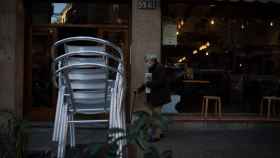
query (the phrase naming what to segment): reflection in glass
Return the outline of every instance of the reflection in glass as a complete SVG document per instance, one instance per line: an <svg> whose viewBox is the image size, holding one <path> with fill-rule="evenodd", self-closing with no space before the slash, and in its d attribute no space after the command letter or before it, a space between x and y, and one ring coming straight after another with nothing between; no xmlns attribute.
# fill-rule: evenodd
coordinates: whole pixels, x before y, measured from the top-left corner
<svg viewBox="0 0 280 158"><path fill-rule="evenodd" d="M31 9L32 23L35 24L128 24L129 13L129 9L128 4L106 3L62 3L40 2L35 2L31 4Z"/></svg>
<svg viewBox="0 0 280 158"><path fill-rule="evenodd" d="M69 4L65 3L53 3L52 5L53 9L53 13L51 19L51 23L56 24L64 24L67 20L67 12L72 9L72 4L68 3Z"/></svg>

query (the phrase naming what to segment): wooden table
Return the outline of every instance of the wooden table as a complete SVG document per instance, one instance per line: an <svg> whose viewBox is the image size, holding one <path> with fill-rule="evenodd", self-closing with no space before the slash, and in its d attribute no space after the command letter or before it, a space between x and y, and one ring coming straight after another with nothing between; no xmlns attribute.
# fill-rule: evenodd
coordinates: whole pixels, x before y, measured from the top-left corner
<svg viewBox="0 0 280 158"><path fill-rule="evenodd" d="M196 83L209 84L210 82L211 81L203 80L183 80L184 83Z"/></svg>

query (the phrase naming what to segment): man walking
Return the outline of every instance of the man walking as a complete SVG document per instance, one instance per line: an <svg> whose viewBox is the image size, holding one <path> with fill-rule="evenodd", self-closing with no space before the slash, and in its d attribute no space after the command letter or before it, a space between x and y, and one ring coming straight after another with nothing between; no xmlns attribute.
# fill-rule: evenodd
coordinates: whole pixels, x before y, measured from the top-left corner
<svg viewBox="0 0 280 158"><path fill-rule="evenodd" d="M145 75L145 82L138 90L139 93L145 89L146 95L146 102L148 107L151 111L153 114L160 115L161 109L163 105L169 102L170 102L170 92L169 92L167 76L164 68L158 61L157 56L153 54L149 54L151 55L146 55L145 59L145 63L147 66L148 71ZM162 135L162 131L160 127L156 127L152 129L152 140L154 141L159 140L161 135Z"/></svg>

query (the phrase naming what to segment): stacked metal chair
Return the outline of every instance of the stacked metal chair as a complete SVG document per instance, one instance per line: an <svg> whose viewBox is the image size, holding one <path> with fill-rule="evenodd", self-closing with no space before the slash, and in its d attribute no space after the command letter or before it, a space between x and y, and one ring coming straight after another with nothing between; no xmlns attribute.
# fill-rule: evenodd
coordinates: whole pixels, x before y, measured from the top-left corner
<svg viewBox="0 0 280 158"><path fill-rule="evenodd" d="M72 37L63 39L55 43L52 48L52 55L54 59L52 68L55 74L54 82L58 88L58 94L56 112L54 124L53 136L52 140L58 143L58 149L57 158L63 158L65 154L65 150L67 143L67 137L70 136L70 146L74 148L76 144L75 135L75 124L88 123L109 123L109 128L120 128L125 130L124 97L126 86L124 73L123 56L121 49L112 43L101 39L90 37ZM93 120L80 120L75 119L75 114L102 114L105 113L109 113L109 119ZM125 142L124 141L119 144L120 148L120 151ZM121 136L119 133L112 136L116 138ZM57 58L57 54L61 54Z"/></svg>

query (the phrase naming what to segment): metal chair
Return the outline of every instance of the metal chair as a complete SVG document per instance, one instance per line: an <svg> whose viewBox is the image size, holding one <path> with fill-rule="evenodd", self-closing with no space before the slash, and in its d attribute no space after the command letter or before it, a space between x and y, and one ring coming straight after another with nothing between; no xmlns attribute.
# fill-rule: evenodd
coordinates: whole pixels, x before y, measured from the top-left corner
<svg viewBox="0 0 280 158"><path fill-rule="evenodd" d="M109 128L120 128L125 129L124 108L123 106L125 86L125 82L123 62L123 55L120 48L109 42L101 39L90 37L71 37L59 41L54 44L52 49L53 59L55 56L56 48L63 45L65 53L55 59L53 63L53 69L58 79L58 83L54 82L58 87L58 96L54 126L53 137L53 141L58 141L58 158L63 158L65 153L65 147L67 143L67 137L68 129L69 127L70 145L71 147L75 147L75 124L80 123L104 123L109 122ZM75 114L98 114L100 113L109 113L109 119L95 120L76 120L74 117ZM115 51L115 54L104 51L109 47ZM109 60L116 62L116 66L109 65ZM121 136L119 133L112 136L116 138ZM121 146L126 142L121 142L119 150L121 151ZM114 75L110 75L111 72L115 72ZM80 43L87 42L87 45ZM100 46L96 46L97 43Z"/></svg>

